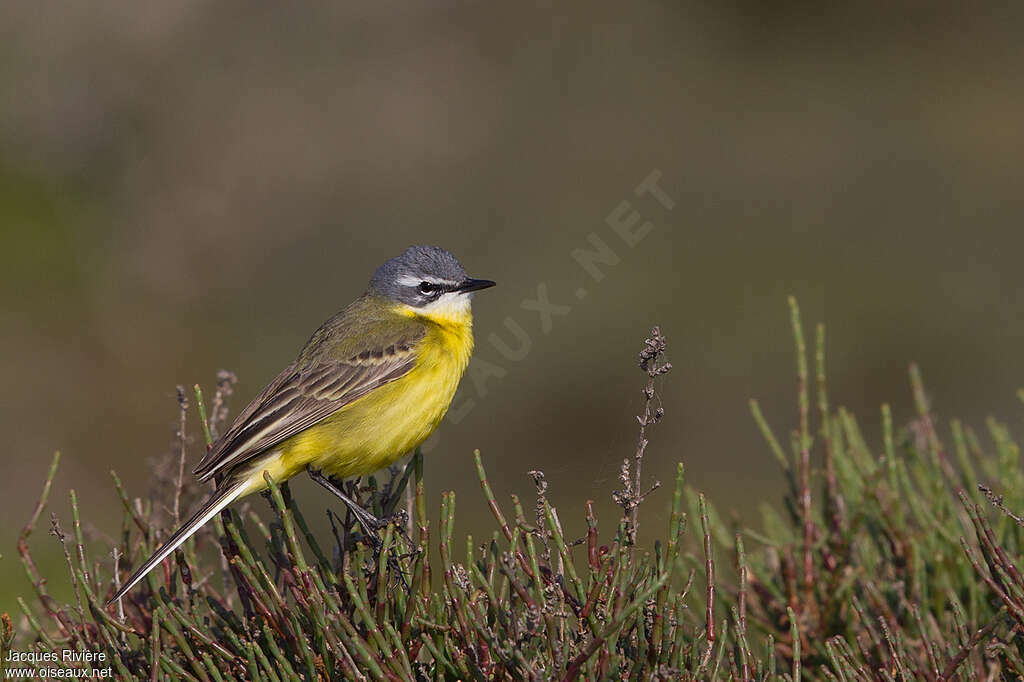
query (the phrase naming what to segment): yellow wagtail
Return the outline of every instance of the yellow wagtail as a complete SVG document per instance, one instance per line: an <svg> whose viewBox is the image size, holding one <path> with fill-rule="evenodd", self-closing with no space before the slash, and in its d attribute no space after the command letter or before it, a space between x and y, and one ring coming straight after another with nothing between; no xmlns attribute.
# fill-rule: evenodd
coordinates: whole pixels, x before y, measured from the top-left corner
<svg viewBox="0 0 1024 682"><path fill-rule="evenodd" d="M344 494L330 479L366 474L384 468L422 443L435 430L448 408L473 350L471 302L472 292L495 285L493 281L469 278L452 253L437 247L415 246L377 268L365 293L315 331L297 358L251 401L193 470L201 482L216 476L216 489L203 506L134 572L107 603L117 600L223 508L240 497L265 489L264 471L279 483L304 471L348 504L366 530L374 535L381 523Z"/></svg>

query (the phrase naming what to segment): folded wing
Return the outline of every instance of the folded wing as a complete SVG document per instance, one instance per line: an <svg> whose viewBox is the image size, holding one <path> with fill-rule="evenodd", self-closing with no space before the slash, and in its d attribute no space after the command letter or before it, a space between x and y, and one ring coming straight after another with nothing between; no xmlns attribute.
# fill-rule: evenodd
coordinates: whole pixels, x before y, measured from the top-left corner
<svg viewBox="0 0 1024 682"><path fill-rule="evenodd" d="M338 410L381 386L399 378L412 369L416 361L415 346L420 337L416 335L404 335L388 342L378 343L346 359L324 358L290 365L261 392L239 415L230 427L213 445L194 471L200 480L206 480L218 472L232 469L324 419Z"/></svg>

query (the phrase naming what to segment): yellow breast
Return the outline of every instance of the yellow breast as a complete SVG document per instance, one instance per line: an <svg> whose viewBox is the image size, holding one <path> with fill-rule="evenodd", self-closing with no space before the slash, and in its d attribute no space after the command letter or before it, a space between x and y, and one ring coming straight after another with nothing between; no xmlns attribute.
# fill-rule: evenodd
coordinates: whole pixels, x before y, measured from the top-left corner
<svg viewBox="0 0 1024 682"><path fill-rule="evenodd" d="M323 421L290 439L282 445L282 473L294 475L309 464L334 476L345 477L370 473L386 467L422 443L436 428L446 413L468 363L473 347L472 318L467 305L465 311L431 311L430 315L407 308L397 311L426 323L426 334L416 347L417 361L413 369L400 378L351 403Z"/></svg>

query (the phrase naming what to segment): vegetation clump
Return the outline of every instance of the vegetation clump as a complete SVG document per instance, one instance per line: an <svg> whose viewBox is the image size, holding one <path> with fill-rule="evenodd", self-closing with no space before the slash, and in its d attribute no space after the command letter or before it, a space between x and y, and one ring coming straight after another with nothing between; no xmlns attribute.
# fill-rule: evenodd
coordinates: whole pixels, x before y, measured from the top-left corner
<svg viewBox="0 0 1024 682"><path fill-rule="evenodd" d="M883 441L872 448L851 413L830 403L825 379L824 328L818 325L812 375L798 307L790 300L797 361L797 430L781 441L752 400L752 414L788 481L783 513L767 511L759 531L724 522L704 496L685 487L682 463L677 469L668 524L651 548L638 545L639 507L660 484L644 482L642 466L648 437L662 416L654 380L672 369L663 359L667 341L655 327L638 360L647 376L637 449L622 465L620 489L611 493L623 512L611 531L600 530L590 501L583 510L588 531L582 539L567 538L541 472L531 472L537 489L529 517L519 497L500 503L490 489L481 455L474 454L482 492L496 523L490 538L454 538L455 494L441 493L439 524L434 526L426 506L420 454L381 483L349 484L349 492L380 517L407 506L408 528L386 528L381 549L362 536L352 516L333 517L330 542L314 536L286 486L269 485L274 523L230 509L109 610L102 606L124 575L168 534L190 492L184 478L186 393L179 390L182 449L161 488L174 491L166 524L159 504L130 498L114 473L126 520L110 561L95 561L95 548L86 546L74 491L70 535L53 515L52 532L63 546L76 602L57 604L34 562L27 542L45 508L59 457L55 457L41 497L17 545L35 592L33 605L19 599L20 615L3 614L0 630L1 661L10 649L44 652L64 648L106 652L119 679L132 680L600 680L954 680L1024 678L1024 580L1018 567L1024 535L1024 489L1017 447L1004 425L988 420L988 442L955 419L942 428L935 422L917 368L909 370L917 416L898 430L887 405L882 405ZM234 376L223 373L208 417L198 386L195 395L207 444L224 421Z"/></svg>

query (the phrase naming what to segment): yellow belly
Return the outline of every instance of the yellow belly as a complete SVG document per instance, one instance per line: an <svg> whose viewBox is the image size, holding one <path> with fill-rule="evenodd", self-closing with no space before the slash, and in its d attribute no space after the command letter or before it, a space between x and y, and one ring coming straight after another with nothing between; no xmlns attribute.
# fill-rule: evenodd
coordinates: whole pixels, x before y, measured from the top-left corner
<svg viewBox="0 0 1024 682"><path fill-rule="evenodd" d="M420 343L417 364L406 375L377 389L346 406L321 422L283 442L279 447L280 456L267 469L276 480L283 480L299 473L309 465L333 476L346 477L370 473L386 467L422 443L436 428L446 413L468 362L473 343L470 324L454 328L447 325L432 328Z"/></svg>

